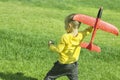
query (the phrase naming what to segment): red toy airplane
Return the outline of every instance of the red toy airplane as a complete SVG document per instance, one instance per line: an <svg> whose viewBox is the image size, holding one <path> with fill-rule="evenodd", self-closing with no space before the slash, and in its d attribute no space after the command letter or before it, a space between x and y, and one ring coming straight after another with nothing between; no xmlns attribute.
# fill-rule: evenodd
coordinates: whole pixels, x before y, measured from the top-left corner
<svg viewBox="0 0 120 80"><path fill-rule="evenodd" d="M94 38L97 30L100 29L104 31L109 32L113 34L118 35L119 34L119 30L113 25L103 21L100 19L102 15L103 8L101 7L99 10L98 15L97 13L97 18L94 18L86 15L80 14L75 15L73 18L73 20L76 20L83 23L93 27L94 28L91 39L89 43L84 42L79 45L83 48L85 48L91 51L101 52L101 51L100 47L93 44Z"/></svg>

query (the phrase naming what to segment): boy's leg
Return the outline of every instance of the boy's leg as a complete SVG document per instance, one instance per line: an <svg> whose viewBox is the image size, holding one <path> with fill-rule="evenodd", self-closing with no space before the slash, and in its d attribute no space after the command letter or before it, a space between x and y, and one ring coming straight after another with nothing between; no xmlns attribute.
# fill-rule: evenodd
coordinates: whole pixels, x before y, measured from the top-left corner
<svg viewBox="0 0 120 80"><path fill-rule="evenodd" d="M69 64L70 65L61 64L58 62L56 62L50 71L49 71L44 79L45 80L54 80L59 77L65 75L67 75L70 80L78 80L78 75L77 77L78 73L78 70L77 63Z"/></svg>
<svg viewBox="0 0 120 80"><path fill-rule="evenodd" d="M66 76L70 79L68 80L78 80L78 74L76 73L71 73L73 74L69 74Z"/></svg>
<svg viewBox="0 0 120 80"><path fill-rule="evenodd" d="M67 76L69 79L70 80L78 80L78 64L76 63L74 63L75 67L71 70L69 74L67 74Z"/></svg>
<svg viewBox="0 0 120 80"><path fill-rule="evenodd" d="M59 77L63 75L64 73L60 64L58 63L60 62L56 62L55 64L54 62L54 65L50 71L49 71L44 79L45 80L54 80Z"/></svg>

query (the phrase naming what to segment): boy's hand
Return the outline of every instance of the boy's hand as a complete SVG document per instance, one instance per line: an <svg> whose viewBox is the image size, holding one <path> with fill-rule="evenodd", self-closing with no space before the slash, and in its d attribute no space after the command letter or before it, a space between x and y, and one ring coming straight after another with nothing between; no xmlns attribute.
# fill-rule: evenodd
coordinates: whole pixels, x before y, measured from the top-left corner
<svg viewBox="0 0 120 80"><path fill-rule="evenodd" d="M51 39L49 42L48 40L48 46L52 45L50 44L54 44L54 43Z"/></svg>

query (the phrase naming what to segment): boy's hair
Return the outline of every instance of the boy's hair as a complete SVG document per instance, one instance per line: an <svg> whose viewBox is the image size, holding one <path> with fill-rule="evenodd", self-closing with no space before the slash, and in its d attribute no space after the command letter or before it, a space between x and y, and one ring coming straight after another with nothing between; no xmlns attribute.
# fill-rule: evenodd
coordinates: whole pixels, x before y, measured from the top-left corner
<svg viewBox="0 0 120 80"><path fill-rule="evenodd" d="M80 26L80 22L73 20L74 15L77 15L75 14L72 14L68 15L65 19L65 27L66 29L69 25L69 23L72 24L73 28L79 28Z"/></svg>

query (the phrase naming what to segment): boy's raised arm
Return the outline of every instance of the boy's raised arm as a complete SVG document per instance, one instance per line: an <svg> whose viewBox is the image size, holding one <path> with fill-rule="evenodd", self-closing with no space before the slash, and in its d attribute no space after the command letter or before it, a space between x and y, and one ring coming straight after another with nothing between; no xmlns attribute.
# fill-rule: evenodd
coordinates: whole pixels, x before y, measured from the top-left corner
<svg viewBox="0 0 120 80"><path fill-rule="evenodd" d="M83 35L86 36L92 32L93 31L93 27L89 27L87 28L83 31Z"/></svg>

